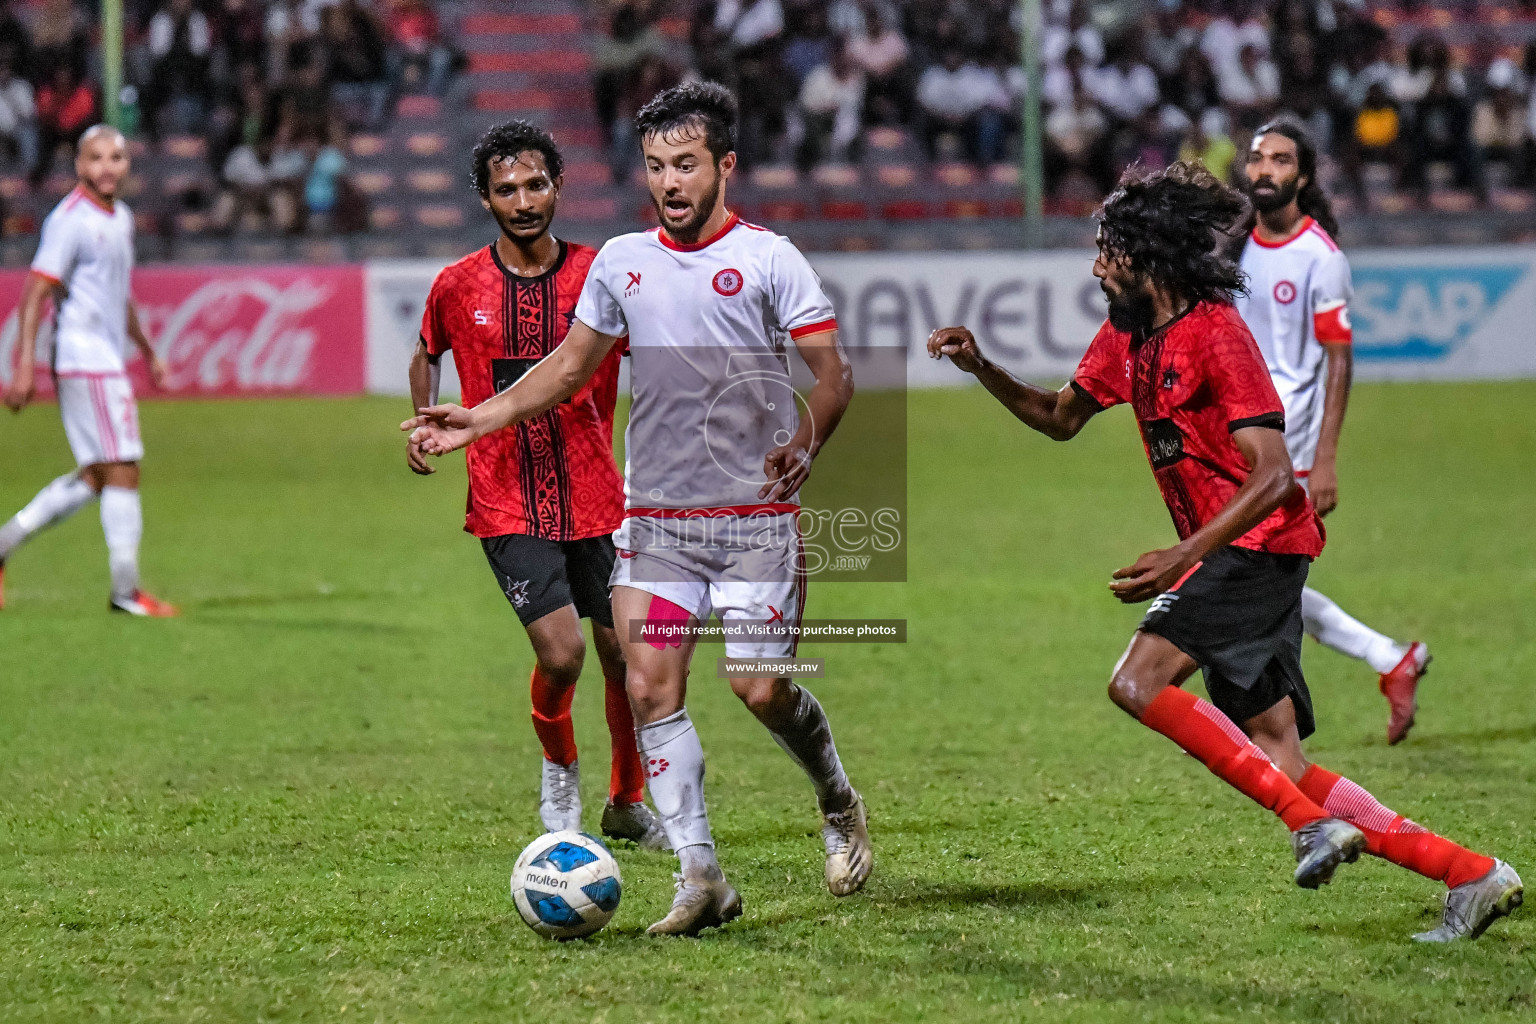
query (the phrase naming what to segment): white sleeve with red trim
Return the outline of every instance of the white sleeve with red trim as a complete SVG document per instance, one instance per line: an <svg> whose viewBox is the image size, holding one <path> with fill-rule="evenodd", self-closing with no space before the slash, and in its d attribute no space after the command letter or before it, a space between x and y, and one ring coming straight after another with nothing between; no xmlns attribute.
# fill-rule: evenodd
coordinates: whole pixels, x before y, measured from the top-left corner
<svg viewBox="0 0 1536 1024"><path fill-rule="evenodd" d="M616 338L626 336L629 332L622 308L609 284L612 260L610 250L613 244L611 239L600 251L589 268L575 311L575 318L599 333ZM632 273L630 276L638 279L638 275Z"/></svg>
<svg viewBox="0 0 1536 1024"><path fill-rule="evenodd" d="M800 251L784 237L776 237L770 256L770 285L773 308L780 327L796 340L813 334L836 329L837 325L831 300L827 296L815 271Z"/></svg>
<svg viewBox="0 0 1536 1024"><path fill-rule="evenodd" d="M77 256L77 218L67 216L62 204L50 213L42 225L39 246L31 265L31 270L53 281L67 286L73 271Z"/></svg>
<svg viewBox="0 0 1536 1024"><path fill-rule="evenodd" d="M1318 342L1325 344L1349 344L1353 340L1348 311L1348 302L1352 296L1351 274L1347 259L1341 251L1331 251L1317 263L1311 278L1309 299L1313 317L1313 333Z"/></svg>

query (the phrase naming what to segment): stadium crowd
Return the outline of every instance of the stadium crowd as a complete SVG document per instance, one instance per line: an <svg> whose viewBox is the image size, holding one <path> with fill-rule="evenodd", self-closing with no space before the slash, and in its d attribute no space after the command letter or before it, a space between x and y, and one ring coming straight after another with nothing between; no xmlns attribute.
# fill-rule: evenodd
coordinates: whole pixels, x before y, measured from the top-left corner
<svg viewBox="0 0 1536 1024"><path fill-rule="evenodd" d="M218 194L190 200L210 203L214 226L230 231L240 224L278 231L356 229L366 222L366 206L346 177L349 132L383 127L398 96L419 92L441 97L461 60L429 0L125 0L125 86L120 96L126 132L155 148L171 137L198 136L210 163ZM82 131L103 118L97 3L47 0L31 4L0 0L0 150L36 189L64 160Z"/></svg>
<svg viewBox="0 0 1536 1024"><path fill-rule="evenodd" d="M1434 183L1425 169L1448 164L1456 188L1484 201L1492 184L1521 187L1532 185L1536 42L1521 48L1494 36L1454 49L1432 27L1401 43L1366 0L1043 0L1043 142L1048 194L1059 200L1090 200L1107 193L1120 168L1137 159L1158 166L1176 157L1198 156L1221 177L1229 176L1245 132L1283 108L1304 118L1355 194L1365 201L1369 165L1385 167L1386 187L1423 200ZM919 141L929 158L991 164L1017 159L1027 85L1020 56L1017 0L706 0L685 4L687 39L673 39L658 30L657 19L679 9L665 0L611 0L607 35L595 45L597 114L626 143L623 123L656 88L689 75L720 80L737 90L742 106L741 158L748 165L795 163L802 171L823 163L857 161L870 126L895 126ZM613 145L615 176L630 171L633 146Z"/></svg>

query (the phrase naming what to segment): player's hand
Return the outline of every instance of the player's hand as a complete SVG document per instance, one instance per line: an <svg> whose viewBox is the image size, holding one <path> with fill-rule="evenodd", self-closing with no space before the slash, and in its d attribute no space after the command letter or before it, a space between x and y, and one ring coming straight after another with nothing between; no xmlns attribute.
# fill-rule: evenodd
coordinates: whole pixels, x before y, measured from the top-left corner
<svg viewBox="0 0 1536 1024"><path fill-rule="evenodd" d="M1315 463L1307 479L1308 489L1312 503L1319 516L1326 516L1338 506L1338 481L1336 469L1333 463L1320 461Z"/></svg>
<svg viewBox="0 0 1536 1024"><path fill-rule="evenodd" d="M18 367L15 375L5 393L4 404L17 414L32 400L35 389L34 372L31 367Z"/></svg>
<svg viewBox="0 0 1536 1024"><path fill-rule="evenodd" d="M148 363L148 368L151 382L154 388L162 390L165 386L168 373L165 363L158 354L151 353Z"/></svg>
<svg viewBox="0 0 1536 1024"><path fill-rule="evenodd" d="M759 491L759 498L769 502L786 500L796 494L809 475L813 458L804 446L792 443L772 449L765 458L764 470L767 481Z"/></svg>
<svg viewBox="0 0 1536 1024"><path fill-rule="evenodd" d="M417 445L424 454L441 456L464 447L476 438L471 411L457 405L445 404L418 409L419 415L401 424L401 430L409 432L411 443Z"/></svg>
<svg viewBox="0 0 1536 1024"><path fill-rule="evenodd" d="M973 374L987 365L987 360L981 355L971 332L963 326L938 328L931 333L927 342L927 350L931 358L939 359L947 355L960 370Z"/></svg>
<svg viewBox="0 0 1536 1024"><path fill-rule="evenodd" d="M426 461L426 455L415 441L407 439L407 459L409 468L418 475L433 475L437 470Z"/></svg>
<svg viewBox="0 0 1536 1024"><path fill-rule="evenodd" d="M1143 555L1131 566L1120 569L1113 573L1114 582L1109 585L1111 590L1121 602L1131 604L1147 600L1172 588L1196 562L1178 546L1150 552Z"/></svg>

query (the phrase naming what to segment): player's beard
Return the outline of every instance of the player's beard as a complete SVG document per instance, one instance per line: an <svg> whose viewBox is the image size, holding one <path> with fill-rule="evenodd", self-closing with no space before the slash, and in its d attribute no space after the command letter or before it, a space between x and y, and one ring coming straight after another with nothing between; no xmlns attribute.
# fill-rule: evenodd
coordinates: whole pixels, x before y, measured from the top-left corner
<svg viewBox="0 0 1536 1024"><path fill-rule="evenodd" d="M718 174L713 186L705 193L700 202L694 205L691 216L684 224L674 227L670 225L666 215L665 206L666 196L653 200L659 220L674 239L685 244L695 243L704 225L717 205L723 182Z"/></svg>
<svg viewBox="0 0 1536 1024"><path fill-rule="evenodd" d="M1123 290L1119 295L1108 297L1108 318L1114 329L1143 336L1150 333L1154 325L1155 307L1153 296L1142 288L1136 287Z"/></svg>
<svg viewBox="0 0 1536 1024"><path fill-rule="evenodd" d="M1296 197L1299 190L1299 177L1293 177L1284 183L1277 185L1271 180L1265 179L1273 188L1273 192L1261 193L1255 191L1255 186L1250 185L1249 195L1255 207L1262 213L1270 213L1288 206Z"/></svg>

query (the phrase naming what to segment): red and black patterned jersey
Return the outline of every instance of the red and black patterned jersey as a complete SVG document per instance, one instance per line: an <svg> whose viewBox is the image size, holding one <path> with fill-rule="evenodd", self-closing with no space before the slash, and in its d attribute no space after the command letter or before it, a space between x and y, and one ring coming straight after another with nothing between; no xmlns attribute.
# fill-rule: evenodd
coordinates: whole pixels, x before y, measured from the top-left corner
<svg viewBox="0 0 1536 1024"><path fill-rule="evenodd" d="M1232 499L1251 471L1231 433L1248 425L1284 429L1284 409L1253 337L1232 304L1203 303L1136 346L1131 335L1104 323L1081 361L1071 384L1079 395L1101 408L1129 402L1135 412L1149 462L1181 540L1209 522ZM1233 544L1252 550L1318 556L1324 545L1322 524L1299 486L1279 508Z"/></svg>
<svg viewBox="0 0 1536 1024"><path fill-rule="evenodd" d="M613 425L622 343L615 346L583 388L569 400L527 422L492 433L470 444L467 453L469 488L465 530L479 537L524 534L556 541L576 540L611 533L623 522L623 481L613 459ZM466 408L478 405L508 387L564 340L596 250L562 240L555 265L540 277L522 278L505 270L492 244L441 270L431 288L423 318L420 338L433 357L452 350Z"/></svg>

